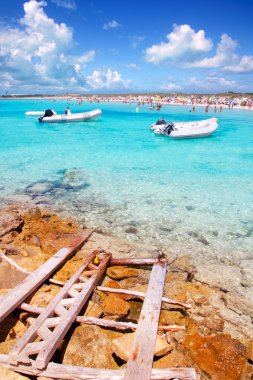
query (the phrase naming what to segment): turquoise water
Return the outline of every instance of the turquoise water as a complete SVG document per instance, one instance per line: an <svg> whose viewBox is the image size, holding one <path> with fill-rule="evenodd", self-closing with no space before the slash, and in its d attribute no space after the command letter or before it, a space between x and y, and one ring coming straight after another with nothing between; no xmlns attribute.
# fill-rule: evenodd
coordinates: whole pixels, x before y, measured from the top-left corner
<svg viewBox="0 0 253 380"><path fill-rule="evenodd" d="M189 112L190 106L163 106L162 111L150 111L148 105L140 106L136 114L136 104L108 103L83 103L80 107L75 101L69 102L72 112L81 112L99 108L103 111L102 118L85 123L55 124L40 124L35 117L25 117L24 112L28 110L43 110L50 107L60 114L67 105L66 101L28 100L1 100L0 105L0 196L3 203L10 199L32 199L35 204L50 207L64 215L70 214L86 225L98 227L135 241L164 246L180 253L196 252L196 254L229 257L252 252L253 230L253 111L225 109L216 115L219 120L219 129L210 137L199 139L174 140L165 136L157 136L148 127L161 116L174 121L187 121L207 118L203 108L198 107L195 114ZM214 117L214 111L210 109L208 117Z"/></svg>

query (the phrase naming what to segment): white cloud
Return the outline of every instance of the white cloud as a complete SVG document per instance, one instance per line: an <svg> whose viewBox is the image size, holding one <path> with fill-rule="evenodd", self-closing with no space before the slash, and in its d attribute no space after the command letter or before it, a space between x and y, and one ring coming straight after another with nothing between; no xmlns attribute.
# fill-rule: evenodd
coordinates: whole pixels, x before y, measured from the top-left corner
<svg viewBox="0 0 253 380"><path fill-rule="evenodd" d="M210 39L206 39L204 30L200 30L196 33L189 25L185 24L185 25L173 25L173 31L167 35L168 42L162 42L158 45L154 45L146 49L146 61L152 63L157 64L163 61L168 60L182 60L182 59L187 61L191 60L200 54L207 52L212 48L212 42Z"/></svg>
<svg viewBox="0 0 253 380"><path fill-rule="evenodd" d="M52 0L50 1L56 5L56 6L64 8L71 10L76 10L76 4L74 0Z"/></svg>
<svg viewBox="0 0 253 380"><path fill-rule="evenodd" d="M54 86L56 88L65 88L70 83L74 84L74 80L68 78L74 78L79 85L86 85L84 70L89 62L95 59L95 50L89 51L77 56L68 54L69 49L74 46L73 35L72 29L63 23L58 24L53 19L48 17L43 9L47 4L43 1L30 0L24 3L24 16L20 21L21 27L17 28L6 27L0 31L0 84L2 87L21 86L25 89L43 88L47 89Z"/></svg>
<svg viewBox="0 0 253 380"><path fill-rule="evenodd" d="M112 20L108 22L103 25L103 28L104 30L115 29L119 28L121 26L116 20Z"/></svg>
<svg viewBox="0 0 253 380"><path fill-rule="evenodd" d="M106 69L93 71L92 75L87 76L86 80L89 87L96 90L97 89L111 89L115 88L119 89L121 87L127 88L130 84L131 82L127 80L123 80L120 73L109 68Z"/></svg>
<svg viewBox="0 0 253 380"><path fill-rule="evenodd" d="M231 37L226 34L221 35L221 40L218 44L217 48L216 53L213 57L209 58L205 58L201 60L186 64L185 67L208 68L219 68L223 71L238 73L249 72L253 72L253 56L249 55L245 55L241 57L236 53L237 43Z"/></svg>
<svg viewBox="0 0 253 380"><path fill-rule="evenodd" d="M205 58L201 60L193 62L187 66L193 67L208 68L214 68L223 66L229 63L237 62L238 58L238 57L235 53L236 48L237 44L234 40L226 34L222 34L221 40L218 44L215 56L210 58Z"/></svg>

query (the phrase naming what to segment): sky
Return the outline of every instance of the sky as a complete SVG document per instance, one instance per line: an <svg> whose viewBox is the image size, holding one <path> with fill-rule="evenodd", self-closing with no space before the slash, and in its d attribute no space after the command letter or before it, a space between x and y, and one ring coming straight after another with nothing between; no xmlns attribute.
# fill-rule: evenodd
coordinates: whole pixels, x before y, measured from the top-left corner
<svg viewBox="0 0 253 380"><path fill-rule="evenodd" d="M40 0L0 0L0 94L10 93L27 94L42 93L46 94L71 92L87 94L159 92L168 93L182 92L189 93L212 93L232 91L239 92L253 92L253 25L252 21L253 9L253 0L213 0L208 2L197 0L151 0Z"/></svg>

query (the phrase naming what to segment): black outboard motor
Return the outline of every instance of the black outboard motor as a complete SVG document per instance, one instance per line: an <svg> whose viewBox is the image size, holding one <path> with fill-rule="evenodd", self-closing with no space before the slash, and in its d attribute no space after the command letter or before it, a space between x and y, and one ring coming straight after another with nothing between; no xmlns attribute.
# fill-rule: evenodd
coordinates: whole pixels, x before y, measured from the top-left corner
<svg viewBox="0 0 253 380"><path fill-rule="evenodd" d="M170 135L170 134L174 129L174 123L170 121L168 122L167 122L163 129L164 134L166 134Z"/></svg>
<svg viewBox="0 0 253 380"><path fill-rule="evenodd" d="M40 123L41 121L42 123L43 118L46 117L50 117L54 115L54 113L51 109L47 109L46 111L45 109L45 112L43 116L38 119Z"/></svg>

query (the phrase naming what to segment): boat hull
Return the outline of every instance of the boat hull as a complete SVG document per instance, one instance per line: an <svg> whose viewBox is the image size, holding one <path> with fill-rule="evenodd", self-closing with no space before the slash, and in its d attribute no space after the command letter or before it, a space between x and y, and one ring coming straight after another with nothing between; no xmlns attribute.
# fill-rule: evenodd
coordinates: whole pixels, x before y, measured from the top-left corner
<svg viewBox="0 0 253 380"><path fill-rule="evenodd" d="M159 134L166 135L172 138L194 138L205 137L210 135L217 130L218 126L218 119L214 118L204 120L200 121L188 122L175 122L172 130L168 134L168 131L164 130L165 125L163 126L158 126L154 129L154 133Z"/></svg>
<svg viewBox="0 0 253 380"><path fill-rule="evenodd" d="M41 122L46 123L50 123L69 122L79 122L91 120L98 118L100 115L101 117L102 111L100 110L95 110L87 112L74 114L66 115L65 114L61 115L54 115L50 117L43 117L41 121Z"/></svg>

